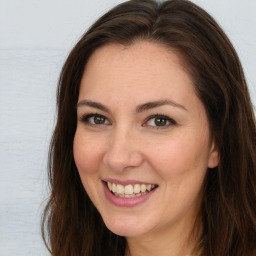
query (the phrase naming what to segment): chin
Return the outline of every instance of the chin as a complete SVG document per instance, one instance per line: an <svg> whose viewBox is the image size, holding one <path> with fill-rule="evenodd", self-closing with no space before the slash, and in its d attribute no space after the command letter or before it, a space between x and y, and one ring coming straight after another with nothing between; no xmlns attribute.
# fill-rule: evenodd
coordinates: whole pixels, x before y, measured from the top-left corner
<svg viewBox="0 0 256 256"><path fill-rule="evenodd" d="M143 223L137 223L136 221L132 221L131 219L127 221L128 220L122 220L121 218L115 219L116 218L110 219L108 218L106 221L103 219L105 223L105 224L110 231L117 235L127 237L135 237L140 236L148 232L148 227L147 229L144 225L140 225Z"/></svg>

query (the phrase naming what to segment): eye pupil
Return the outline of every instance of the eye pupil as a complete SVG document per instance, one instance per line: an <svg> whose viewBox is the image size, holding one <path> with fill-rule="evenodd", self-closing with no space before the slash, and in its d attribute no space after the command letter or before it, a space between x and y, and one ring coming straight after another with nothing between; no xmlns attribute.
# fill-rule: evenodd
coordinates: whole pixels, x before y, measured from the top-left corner
<svg viewBox="0 0 256 256"><path fill-rule="evenodd" d="M97 124L104 124L105 120L105 118L100 116L95 116L94 119L94 123Z"/></svg>
<svg viewBox="0 0 256 256"><path fill-rule="evenodd" d="M162 118L156 118L155 121L155 125L158 126L165 126L167 121L166 119Z"/></svg>

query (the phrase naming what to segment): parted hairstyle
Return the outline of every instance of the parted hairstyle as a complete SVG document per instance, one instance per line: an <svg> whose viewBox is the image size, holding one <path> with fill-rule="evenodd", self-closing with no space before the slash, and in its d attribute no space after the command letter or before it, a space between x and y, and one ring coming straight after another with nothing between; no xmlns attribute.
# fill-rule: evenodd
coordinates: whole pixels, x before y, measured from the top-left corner
<svg viewBox="0 0 256 256"><path fill-rule="evenodd" d="M109 43L116 43L128 46L139 40L144 40L162 45L167 49L178 51L185 61L185 68L192 77L195 91L205 108L209 122L211 133L219 149L220 155L220 161L218 167L207 170L204 186L203 201L201 208L201 212L203 223L203 234L193 255L208 256L250 256L255 255L256 245L256 130L255 117L244 75L238 56L229 40L221 28L210 15L198 6L187 0L168 0L160 3L152 0L131 0L118 5L97 20L81 38L69 55L64 65L60 75L57 93L57 117L56 126L52 137L49 154L49 169L50 197L44 211L42 219L42 232L44 240L53 256L123 256L126 244L125 238L117 235L107 229L100 215L89 198L81 182L73 155L73 141L77 123L76 105L78 100L80 82L85 66L93 52L100 47Z"/></svg>

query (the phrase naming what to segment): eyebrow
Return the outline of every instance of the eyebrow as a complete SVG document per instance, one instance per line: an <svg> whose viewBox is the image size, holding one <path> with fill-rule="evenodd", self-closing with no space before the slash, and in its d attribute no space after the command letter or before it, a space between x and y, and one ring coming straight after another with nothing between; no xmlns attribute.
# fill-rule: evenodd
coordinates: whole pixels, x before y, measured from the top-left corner
<svg viewBox="0 0 256 256"><path fill-rule="evenodd" d="M163 99L165 100L154 101L145 103L140 105L136 107L136 112L139 113L140 113L147 110L162 106L167 105L168 105L182 109L186 111L188 111L187 110L184 106L173 101L168 99ZM83 106L87 106L101 110L107 113L109 113L111 112L109 108L100 103L92 101L86 100L81 100L81 101L77 103L77 108Z"/></svg>
<svg viewBox="0 0 256 256"><path fill-rule="evenodd" d="M100 103L92 101L84 100L81 101L77 103L77 108L83 106L87 106L101 110L105 112L110 113L110 111L107 107Z"/></svg>
<svg viewBox="0 0 256 256"><path fill-rule="evenodd" d="M187 111L187 110L184 106L173 101L171 100L166 99L162 100L150 102L140 105L136 107L136 112L140 113L141 112L154 108L166 105L170 105L174 107L180 108Z"/></svg>

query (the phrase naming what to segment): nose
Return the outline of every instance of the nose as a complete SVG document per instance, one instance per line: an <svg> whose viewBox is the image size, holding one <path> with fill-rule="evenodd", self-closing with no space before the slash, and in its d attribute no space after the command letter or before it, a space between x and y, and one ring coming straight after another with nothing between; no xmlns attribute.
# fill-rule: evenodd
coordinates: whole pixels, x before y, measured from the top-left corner
<svg viewBox="0 0 256 256"><path fill-rule="evenodd" d="M140 141L138 137L134 133L136 132L129 131L125 131L121 129L112 133L108 142L107 149L103 158L104 164L109 167L112 171L116 171L118 172L126 170L132 168L139 167L143 162L143 155L140 149Z"/></svg>

